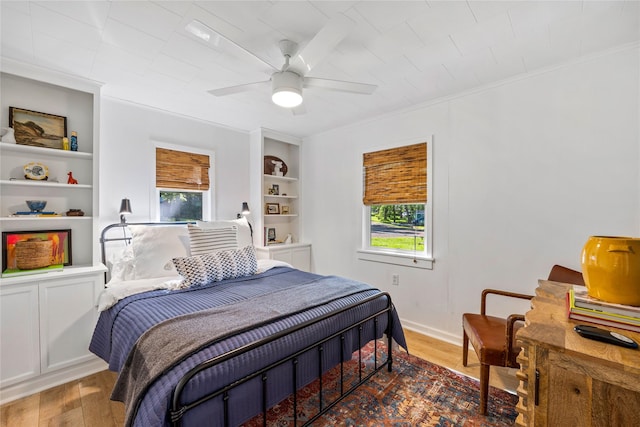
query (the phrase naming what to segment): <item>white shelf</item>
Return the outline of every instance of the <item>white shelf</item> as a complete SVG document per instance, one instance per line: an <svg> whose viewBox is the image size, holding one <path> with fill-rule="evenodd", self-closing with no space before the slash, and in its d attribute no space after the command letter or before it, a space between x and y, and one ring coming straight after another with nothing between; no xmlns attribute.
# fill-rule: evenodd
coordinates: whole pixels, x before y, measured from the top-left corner
<svg viewBox="0 0 640 427"><path fill-rule="evenodd" d="M264 178L266 179L280 181L284 181L293 182L298 181L298 178L289 177L285 176L278 176L274 175L264 174Z"/></svg>
<svg viewBox="0 0 640 427"><path fill-rule="evenodd" d="M295 214L265 214L265 217L271 218L280 217L296 217L299 215Z"/></svg>
<svg viewBox="0 0 640 427"><path fill-rule="evenodd" d="M43 155L49 157L53 157L72 158L90 160L94 157L92 153L75 151L63 150L25 145L9 143L0 143L0 150L5 151L10 151L33 155Z"/></svg>
<svg viewBox="0 0 640 427"><path fill-rule="evenodd" d="M92 266L65 266L62 270L31 274L9 277L0 278L0 286L24 283L31 283L44 280L63 278L74 276L103 272L107 270L103 264Z"/></svg>
<svg viewBox="0 0 640 427"><path fill-rule="evenodd" d="M265 194L264 197L267 198L272 198L291 199L296 199L299 197L297 196L293 196L285 195L287 196L281 195L273 195Z"/></svg>
<svg viewBox="0 0 640 427"><path fill-rule="evenodd" d="M91 189L94 187L92 185L82 184L71 184L56 182L41 181L31 180L0 180L0 185L12 186L41 187L59 188L74 189Z"/></svg>
<svg viewBox="0 0 640 427"><path fill-rule="evenodd" d="M63 216L65 215L60 216L42 217L33 217L25 215L24 216L4 217L0 217L0 221L47 221L51 220L55 221L64 220L74 220L72 221L81 220L90 220L94 218L91 216Z"/></svg>

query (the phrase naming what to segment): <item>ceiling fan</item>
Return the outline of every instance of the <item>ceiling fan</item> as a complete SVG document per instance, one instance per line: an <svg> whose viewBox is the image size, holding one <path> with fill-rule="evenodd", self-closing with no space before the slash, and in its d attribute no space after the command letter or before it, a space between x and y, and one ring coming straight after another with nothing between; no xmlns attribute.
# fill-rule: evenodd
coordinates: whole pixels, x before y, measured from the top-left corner
<svg viewBox="0 0 640 427"><path fill-rule="evenodd" d="M223 40L237 51L247 54L268 67L271 71L270 79L211 90L207 91L214 96L224 96L253 89L257 86L272 84L272 101L277 105L287 108L299 107L303 100L303 88L319 88L359 94L371 94L377 89L377 85L313 77L305 75L310 71L329 54L332 50L349 32L354 23L344 15L336 15L312 38L302 50L298 51L298 44L289 40L280 40L279 46L284 58L284 64L280 68L261 58L196 19L191 21L185 28L188 32L209 43L219 45Z"/></svg>

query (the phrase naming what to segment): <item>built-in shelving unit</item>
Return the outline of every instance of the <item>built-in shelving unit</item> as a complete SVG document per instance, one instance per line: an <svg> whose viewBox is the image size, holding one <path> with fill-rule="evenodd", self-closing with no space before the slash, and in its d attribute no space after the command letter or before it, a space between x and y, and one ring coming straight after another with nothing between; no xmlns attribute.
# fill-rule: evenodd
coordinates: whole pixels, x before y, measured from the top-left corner
<svg viewBox="0 0 640 427"><path fill-rule="evenodd" d="M72 229L72 265L77 266L95 266L99 264L97 222L95 218L98 211L98 167L97 150L99 138L100 84L7 60L2 62L0 78L2 96L0 103L2 122L1 127L9 127L8 111L11 106L66 117L68 136L73 130L78 133L78 151L71 151L11 143L0 143L0 226L3 231L32 231L54 229ZM30 211L25 200L47 200L45 211L51 211L61 215L54 217L15 216L16 212ZM48 170L48 180L27 180L24 174L24 166L32 162L43 163ZM82 209L84 216L65 216L70 209ZM67 184L69 171L79 184ZM1 283L11 283L12 278L1 278Z"/></svg>
<svg viewBox="0 0 640 427"><path fill-rule="evenodd" d="M98 313L96 306L98 295L104 287L104 267L100 262L97 225L98 207L98 154L101 86L97 83L3 59L0 65L0 127L9 127L8 114L9 106L67 117L68 136L73 130L78 133L78 152L10 143L0 143L0 227L3 232L54 230L71 230L71 264L60 270L0 278L0 404L105 369L105 364L87 350ZM61 215L49 217L15 216L16 212L29 211L26 200L47 200L45 211L52 211ZM30 162L43 163L48 170L48 180L26 180L23 167ZM85 216L65 216L70 209L81 209ZM67 184L69 171L79 184Z"/></svg>
<svg viewBox="0 0 640 427"><path fill-rule="evenodd" d="M303 270L310 270L310 244L304 241L301 231L302 214L300 210L301 206L300 163L300 139L264 129L259 129L251 133L251 148L250 161L255 167L251 179L251 191L250 204L254 233L254 242L258 256L286 261ZM265 156L273 156L283 161L288 172L282 176L271 174L265 168ZM290 245L284 243L288 236L292 237ZM269 239L275 234L275 242Z"/></svg>

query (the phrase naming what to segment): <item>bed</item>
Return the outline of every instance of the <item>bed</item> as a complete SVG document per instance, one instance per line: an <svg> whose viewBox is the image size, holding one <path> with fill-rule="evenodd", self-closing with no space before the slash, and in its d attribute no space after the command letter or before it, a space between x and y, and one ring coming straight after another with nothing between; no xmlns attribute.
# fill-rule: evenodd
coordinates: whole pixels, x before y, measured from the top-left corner
<svg viewBox="0 0 640 427"><path fill-rule="evenodd" d="M385 368L391 370L393 341L406 349L403 332L389 295L361 282L335 276L323 276L297 270L282 262L256 259L245 219L207 224L112 224L102 232L103 260L109 267L108 283L99 301L101 312L89 349L107 362L110 369L119 373L111 398L125 402L126 426L204 425L235 426L261 415L265 426L267 409L293 394L295 406L291 415L294 425L298 425L296 406L297 390L317 378L321 380L317 413L300 421L300 425L310 424L369 378ZM376 357L373 369L360 374L358 380L338 392L338 398L326 401L321 379L324 372L349 360L373 339ZM111 250L118 255L112 257L107 254ZM378 341L382 350L378 359Z"/></svg>

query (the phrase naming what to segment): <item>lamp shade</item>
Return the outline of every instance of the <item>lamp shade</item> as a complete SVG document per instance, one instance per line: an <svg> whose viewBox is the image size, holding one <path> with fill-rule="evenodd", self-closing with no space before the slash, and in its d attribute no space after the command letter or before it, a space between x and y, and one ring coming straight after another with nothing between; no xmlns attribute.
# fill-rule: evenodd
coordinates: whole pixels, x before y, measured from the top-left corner
<svg viewBox="0 0 640 427"><path fill-rule="evenodd" d="M247 202L243 202L242 205L242 209L241 213L244 215L248 215L250 214L250 210Z"/></svg>
<svg viewBox="0 0 640 427"><path fill-rule="evenodd" d="M132 213L130 201L128 198L124 198L121 202L120 209L119 213L122 215L123 214L130 214Z"/></svg>

